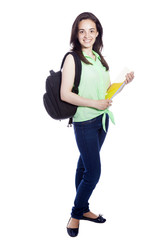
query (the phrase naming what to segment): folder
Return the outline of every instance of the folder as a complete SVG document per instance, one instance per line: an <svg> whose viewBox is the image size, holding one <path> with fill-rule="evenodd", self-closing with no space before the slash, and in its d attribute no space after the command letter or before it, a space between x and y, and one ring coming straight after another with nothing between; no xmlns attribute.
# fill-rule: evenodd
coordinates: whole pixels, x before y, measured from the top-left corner
<svg viewBox="0 0 160 240"><path fill-rule="evenodd" d="M115 97L125 85L126 74L132 72L127 68L125 67L115 80L107 90L105 97L105 99L113 99L113 97Z"/></svg>

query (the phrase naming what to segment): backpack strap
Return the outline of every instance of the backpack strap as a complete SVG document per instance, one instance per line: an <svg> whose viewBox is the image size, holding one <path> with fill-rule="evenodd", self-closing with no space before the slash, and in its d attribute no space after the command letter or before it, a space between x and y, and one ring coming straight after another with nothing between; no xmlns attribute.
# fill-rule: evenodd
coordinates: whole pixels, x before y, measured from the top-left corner
<svg viewBox="0 0 160 240"><path fill-rule="evenodd" d="M77 53L72 51L73 52L67 52L64 57L62 61L61 67L61 71L62 70L64 63L65 60L68 55L71 54L73 56L75 63L75 74L74 85L72 91L77 94L78 94L78 87L80 82L81 74L82 67L80 59ZM67 127L72 126L72 122L73 118L72 117L69 120L68 125L69 126Z"/></svg>
<svg viewBox="0 0 160 240"><path fill-rule="evenodd" d="M80 59L77 53L72 51L73 52L67 52L64 57L62 61L61 68L62 70L64 63L64 62L67 56L70 54L73 56L75 63L75 74L74 85L72 91L77 94L78 94L78 87L80 82L81 74L82 67Z"/></svg>

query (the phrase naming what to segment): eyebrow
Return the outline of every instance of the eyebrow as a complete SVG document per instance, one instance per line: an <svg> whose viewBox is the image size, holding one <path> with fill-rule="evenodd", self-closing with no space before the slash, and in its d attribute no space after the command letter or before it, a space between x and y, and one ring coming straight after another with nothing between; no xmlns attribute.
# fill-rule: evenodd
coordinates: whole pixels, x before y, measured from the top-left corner
<svg viewBox="0 0 160 240"><path fill-rule="evenodd" d="M95 28L91 28L88 30L95 30ZM80 30L86 30L84 29L77 29Z"/></svg>

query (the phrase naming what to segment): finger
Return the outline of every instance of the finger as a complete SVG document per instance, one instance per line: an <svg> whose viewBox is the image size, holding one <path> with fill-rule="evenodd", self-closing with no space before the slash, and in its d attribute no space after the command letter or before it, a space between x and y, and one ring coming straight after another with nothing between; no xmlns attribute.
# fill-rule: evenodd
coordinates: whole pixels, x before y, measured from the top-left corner
<svg viewBox="0 0 160 240"><path fill-rule="evenodd" d="M127 81L130 79L130 74L129 73L125 76Z"/></svg>
<svg viewBox="0 0 160 240"><path fill-rule="evenodd" d="M126 78L126 82L127 84L129 80L129 76L127 74Z"/></svg>
<svg viewBox="0 0 160 240"><path fill-rule="evenodd" d="M107 103L109 103L113 101L111 99L107 99Z"/></svg>
<svg viewBox="0 0 160 240"><path fill-rule="evenodd" d="M132 78L132 73L131 73L127 76L130 78Z"/></svg>
<svg viewBox="0 0 160 240"><path fill-rule="evenodd" d="M125 81L125 84L128 84L130 81L128 77L127 77Z"/></svg>
<svg viewBox="0 0 160 240"><path fill-rule="evenodd" d="M134 77L134 72L129 73L131 74L132 80Z"/></svg>
<svg viewBox="0 0 160 240"><path fill-rule="evenodd" d="M134 78L133 77L131 73L129 75L128 73L127 80L130 81Z"/></svg>

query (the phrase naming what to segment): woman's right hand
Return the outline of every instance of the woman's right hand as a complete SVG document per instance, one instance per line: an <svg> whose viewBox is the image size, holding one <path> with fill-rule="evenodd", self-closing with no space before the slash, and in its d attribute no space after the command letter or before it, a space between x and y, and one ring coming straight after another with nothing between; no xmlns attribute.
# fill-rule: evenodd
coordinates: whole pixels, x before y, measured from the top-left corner
<svg viewBox="0 0 160 240"><path fill-rule="evenodd" d="M108 99L103 99L105 100L96 100L95 104L95 108L99 110L104 110L111 106L112 104L112 100Z"/></svg>

